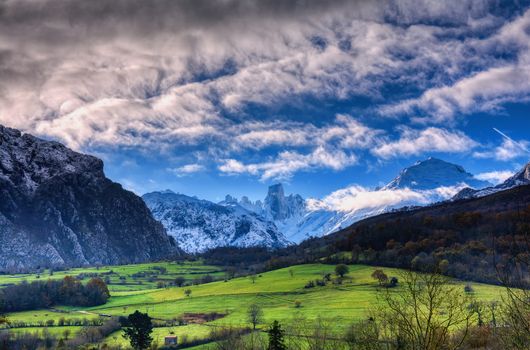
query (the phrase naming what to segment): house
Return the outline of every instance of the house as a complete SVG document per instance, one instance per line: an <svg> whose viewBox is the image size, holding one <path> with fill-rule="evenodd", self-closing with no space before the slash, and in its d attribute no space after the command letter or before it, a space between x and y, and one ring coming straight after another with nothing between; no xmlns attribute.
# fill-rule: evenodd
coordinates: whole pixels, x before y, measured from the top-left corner
<svg viewBox="0 0 530 350"><path fill-rule="evenodd" d="M166 336L164 342L165 346L176 346L178 341L178 340L177 336L172 335L170 336Z"/></svg>

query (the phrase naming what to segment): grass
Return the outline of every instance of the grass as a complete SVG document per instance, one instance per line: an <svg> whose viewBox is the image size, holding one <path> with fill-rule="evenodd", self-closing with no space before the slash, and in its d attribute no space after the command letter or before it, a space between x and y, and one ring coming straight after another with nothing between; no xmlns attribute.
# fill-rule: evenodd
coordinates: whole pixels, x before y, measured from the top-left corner
<svg viewBox="0 0 530 350"><path fill-rule="evenodd" d="M154 337L163 343L163 337L173 332L180 337L186 335L190 338L205 338L209 333L212 326L248 326L246 311L249 305L253 303L259 304L264 312L263 328L274 320L287 321L296 316L311 320L321 317L333 321L338 329L366 317L368 309L377 303L377 282L370 277L375 267L360 265L349 266L350 271L343 283L339 285L329 283L325 287L303 288L309 280L321 279L324 274L333 273L334 266L321 264L310 264L290 267L261 274L253 282L250 278L242 277L225 282L221 281L186 287L172 287L161 289L146 289L123 291L114 290L108 304L90 308L81 308L61 307L57 309L69 312L68 314L46 310L8 314L10 320L48 319L52 317L95 317L99 314L125 316L137 310L148 313L157 320L168 320L177 319L186 313L222 313L226 316L204 324L197 324L168 328L156 328ZM502 287L473 283L474 295L481 300L497 300L501 298ZM145 269L152 265L122 267L114 270L123 273ZM213 267L201 267L194 263L183 267L197 271L214 271ZM125 341L120 335L116 333L106 339L107 344ZM399 276L400 271L396 269L382 268L388 276ZM190 297L186 296L184 290L189 288L192 292ZM294 304L297 300L301 302L301 307L297 308ZM463 291L465 282L454 282L459 284ZM169 274L171 264L166 264ZM394 291L399 291L399 286ZM79 312L89 313L84 315Z"/></svg>
<svg viewBox="0 0 530 350"><path fill-rule="evenodd" d="M62 271L57 271L43 270L39 273L27 274L0 275L0 287L21 283L23 281L29 282L42 280L55 279L61 279L67 276L75 276L79 278L87 279L93 276L97 276L110 279L109 288L112 292L125 291L134 291L156 289L159 282L170 284L178 277L183 277L190 283L195 279L208 275L218 279L222 278L225 274L223 269L213 266L204 265L199 261L187 261L185 262L165 262L142 264L115 266L106 266L86 268L78 268ZM166 270L163 274L160 270L162 268Z"/></svg>

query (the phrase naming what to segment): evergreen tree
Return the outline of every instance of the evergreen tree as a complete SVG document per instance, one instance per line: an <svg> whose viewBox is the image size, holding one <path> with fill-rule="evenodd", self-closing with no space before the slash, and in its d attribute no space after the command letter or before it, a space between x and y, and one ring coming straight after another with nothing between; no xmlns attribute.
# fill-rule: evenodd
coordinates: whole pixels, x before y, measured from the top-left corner
<svg viewBox="0 0 530 350"><path fill-rule="evenodd" d="M275 320L272 325L268 332L269 336L269 343L268 350L286 350L287 348L285 344L284 343L284 330L282 330L280 323L276 320Z"/></svg>
<svg viewBox="0 0 530 350"><path fill-rule="evenodd" d="M133 349L138 350L143 350L149 348L153 339L151 335L153 328L152 320L147 313L142 313L137 310L134 313L129 315L127 319L127 323L124 332L124 338L128 339Z"/></svg>

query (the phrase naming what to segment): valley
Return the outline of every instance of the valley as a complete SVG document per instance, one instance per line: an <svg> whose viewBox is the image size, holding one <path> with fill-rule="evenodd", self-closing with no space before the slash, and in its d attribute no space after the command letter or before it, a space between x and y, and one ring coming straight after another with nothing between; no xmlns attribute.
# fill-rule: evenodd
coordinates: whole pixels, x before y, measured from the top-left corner
<svg viewBox="0 0 530 350"><path fill-rule="evenodd" d="M335 265L314 264L302 265L261 273L254 278L244 276L226 280L222 270L196 263L165 263L146 265L133 265L95 269L75 270L63 274L104 273L110 269L130 279L133 273L149 271L156 267L167 267L167 274L159 275L162 279L185 276L187 284L193 284L193 280L207 275L214 276L218 281L190 286L155 288L151 285L129 285L123 288L110 284L111 297L105 305L84 308L57 306L52 309L11 313L7 315L13 327L10 332L41 332L45 330L62 337L67 329L72 337L88 326L78 325L59 326L60 318L78 320L73 322L86 323L110 316L125 316L136 310L149 313L155 322L154 338L161 346L165 336L173 333L181 339L208 339L212 328L219 327L245 328L249 326L246 311L250 304L258 304L263 309L263 316L258 329L266 330L271 321L277 320L286 325L296 322L306 322L311 325L318 320L330 324L329 331L339 336L345 333L345 329L353 323L368 319L370 310L378 303L378 283L371 275L377 267L361 265L351 265L341 284L336 284ZM483 302L500 301L504 292L503 287L471 283L473 297ZM128 345L119 331L100 341L109 345ZM306 288L308 281L323 279L327 273L333 279L324 286ZM382 268L387 275L401 278L403 271L396 269ZM465 282L452 282L464 293ZM17 322L26 322L28 328L16 327ZM402 287L398 286L391 293L399 293ZM17 280L34 277L18 275ZM64 273L56 272L53 278L58 278ZM207 320L208 315L216 315L212 321ZM188 289L192 291L188 297L184 292ZM7 277L3 277L2 284Z"/></svg>

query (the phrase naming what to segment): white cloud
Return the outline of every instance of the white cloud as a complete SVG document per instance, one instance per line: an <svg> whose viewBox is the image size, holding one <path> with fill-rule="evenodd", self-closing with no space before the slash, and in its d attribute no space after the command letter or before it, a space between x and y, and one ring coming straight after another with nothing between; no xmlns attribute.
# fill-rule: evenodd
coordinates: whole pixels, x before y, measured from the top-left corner
<svg viewBox="0 0 530 350"><path fill-rule="evenodd" d="M486 172L478 174L475 176L477 179L487 181L494 184L499 184L503 182L510 177L514 175L514 172L509 170L503 170L499 171L496 171Z"/></svg>
<svg viewBox="0 0 530 350"><path fill-rule="evenodd" d="M416 155L429 152L437 152L460 153L469 151L479 144L460 131L451 131L444 129L434 127L430 127L422 130L418 130L407 128L403 128L399 139L394 141L387 140L386 142L383 142L372 151L376 155L383 158L390 158L394 157Z"/></svg>
<svg viewBox="0 0 530 350"><path fill-rule="evenodd" d="M517 141L508 136L504 133L495 128L493 129L502 136L503 142L498 146L491 150L483 151L478 151L473 154L476 158L492 158L501 161L509 161L517 158L524 157L528 157L530 154L530 142L525 140L521 140Z"/></svg>
<svg viewBox="0 0 530 350"><path fill-rule="evenodd" d="M462 0L439 3L428 0L329 2L278 3L274 1L174 2L164 2L156 6L147 6L141 1L131 1L126 9L115 1L87 7L49 0L40 6L38 18L32 6L13 2L2 4L0 27L0 48L3 54L0 63L0 122L29 131L58 138L77 148L104 145L135 147L145 144L171 146L200 142L242 121L222 118L222 112L237 114L249 103L272 106L307 97L341 100L353 95L380 100L382 86L387 83L416 84L420 87L461 76L463 63L477 64L497 60L487 55L470 55L466 52L467 42L461 39L473 34L480 26L489 27L500 21L490 12L496 8L495 1ZM271 142L283 142L286 135L278 131L263 136ZM258 133L242 141L262 148ZM507 30L497 40L511 40L517 35ZM447 35L436 23L449 23L453 26ZM311 40L320 37L326 45L317 48ZM227 65L233 67L229 75L224 70ZM305 141L294 137L293 143Z"/></svg>
<svg viewBox="0 0 530 350"><path fill-rule="evenodd" d="M511 22L506 23L495 35L481 39L471 39L465 43L478 54L488 57L491 53L505 52L509 55L515 55L517 59L500 61L484 60L483 64L486 65L480 71L465 75L452 83L433 87L423 92L419 98L411 99L379 108L382 114L404 114L413 115L417 110L428 115L414 118L419 121L426 122L442 122L454 119L456 114L483 111L489 112L498 110L505 103L530 99L530 33L527 29L530 25L530 9L520 17Z"/></svg>
<svg viewBox="0 0 530 350"><path fill-rule="evenodd" d="M205 169L204 165L198 164L188 164L175 168L168 168L167 170L173 173L178 177L181 177L188 176L195 173L204 171Z"/></svg>
<svg viewBox="0 0 530 350"><path fill-rule="evenodd" d="M426 205L430 203L450 198L457 194L466 185L454 186L446 186L428 190L415 190L407 188L401 189L391 189L373 190L357 185L353 185L333 192L321 200L317 200L313 199L308 201L309 210L319 210L319 209L354 213L359 214L363 212L368 213L381 212L385 210L413 205Z"/></svg>
<svg viewBox="0 0 530 350"><path fill-rule="evenodd" d="M340 170L356 163L357 159L354 155L345 153L344 151L335 149L330 150L320 146L308 154L301 154L297 152L285 151L280 153L275 159L260 163L246 164L234 159L227 159L219 166L219 170L224 173L231 174L247 174L259 176L261 180L265 180L274 179L278 180L290 178L294 173L301 171L306 171L319 168L329 168L335 170Z"/></svg>
<svg viewBox="0 0 530 350"><path fill-rule="evenodd" d="M398 205L403 207L407 203L429 203L428 199L421 193L409 189L391 190L382 190L376 191L370 190L361 186L354 185L334 192L324 198L320 201L313 201L310 209L320 209L335 210L344 212L377 209L383 207L389 207Z"/></svg>

